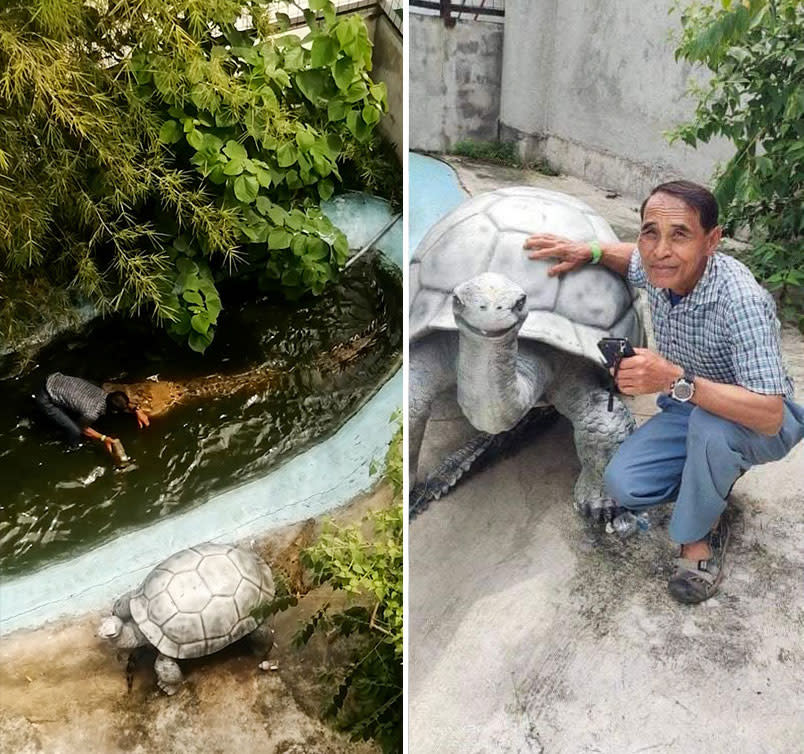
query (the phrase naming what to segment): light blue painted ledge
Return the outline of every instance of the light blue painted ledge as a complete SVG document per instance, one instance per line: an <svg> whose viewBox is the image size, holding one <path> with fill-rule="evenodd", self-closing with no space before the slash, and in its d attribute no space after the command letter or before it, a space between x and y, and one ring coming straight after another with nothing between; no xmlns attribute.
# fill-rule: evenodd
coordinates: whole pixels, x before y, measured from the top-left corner
<svg viewBox="0 0 804 754"><path fill-rule="evenodd" d="M285 463L267 476L216 496L198 507L121 536L73 559L60 562L0 584L0 635L21 629L36 627L48 621L101 609L110 609L114 599L127 590L138 585L153 566L175 551L203 541L237 541L261 535L274 528L321 514L347 502L358 494L365 492L376 482L379 471L373 476L368 472L372 459L382 460L395 427L389 420L402 400L402 370L398 371L372 398L330 438Z"/></svg>

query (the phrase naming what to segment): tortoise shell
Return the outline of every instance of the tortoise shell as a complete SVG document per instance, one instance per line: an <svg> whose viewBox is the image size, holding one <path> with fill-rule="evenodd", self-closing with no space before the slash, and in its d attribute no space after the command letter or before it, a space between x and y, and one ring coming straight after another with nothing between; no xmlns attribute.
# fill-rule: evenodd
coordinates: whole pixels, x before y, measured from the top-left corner
<svg viewBox="0 0 804 754"><path fill-rule="evenodd" d="M177 552L158 565L150 572L129 602L130 613L142 633L163 654L178 659L200 657L217 651L253 631L260 623L251 613L259 605L273 600L275 591L270 568L254 553L226 544L205 543Z"/></svg>
<svg viewBox="0 0 804 754"><path fill-rule="evenodd" d="M579 241L617 242L617 237L604 219L584 202L565 194L532 187L513 187L482 194L465 202L431 228L418 247L410 261L410 337L412 342L436 330L456 330L451 299L455 286L484 272L503 274L520 285L527 295L528 314L518 337L541 341L600 363L602 359L596 344L601 337L628 337L633 345L644 345L645 338L632 287L622 277L602 266L588 265L558 277L548 277L547 271L555 261L529 259L523 245L528 236L538 232L555 234Z"/></svg>

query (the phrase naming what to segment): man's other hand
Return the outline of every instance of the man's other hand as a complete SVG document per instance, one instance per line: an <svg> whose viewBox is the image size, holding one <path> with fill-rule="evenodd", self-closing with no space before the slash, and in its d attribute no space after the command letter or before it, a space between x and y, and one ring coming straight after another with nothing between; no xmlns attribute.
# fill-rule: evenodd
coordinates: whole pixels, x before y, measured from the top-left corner
<svg viewBox="0 0 804 754"><path fill-rule="evenodd" d="M137 421L138 427L140 429L149 427L150 425L149 419L146 413L140 408L136 408L134 412Z"/></svg>
<svg viewBox="0 0 804 754"><path fill-rule="evenodd" d="M683 368L673 364L654 352L644 348L634 348L636 355L621 360L616 380L617 386L622 393L629 395L638 395L669 391L674 381L683 375Z"/></svg>
<svg viewBox="0 0 804 754"><path fill-rule="evenodd" d="M525 242L524 248L532 251L528 255L530 259L541 259L554 258L560 261L548 269L548 276L556 276L582 266L591 260L592 253L588 243L575 241L550 234L541 233L529 236Z"/></svg>

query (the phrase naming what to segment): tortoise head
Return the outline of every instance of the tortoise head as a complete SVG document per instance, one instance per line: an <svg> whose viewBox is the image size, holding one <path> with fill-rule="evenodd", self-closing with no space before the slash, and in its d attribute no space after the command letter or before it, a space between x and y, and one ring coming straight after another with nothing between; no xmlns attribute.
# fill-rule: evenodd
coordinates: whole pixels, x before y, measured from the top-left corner
<svg viewBox="0 0 804 754"><path fill-rule="evenodd" d="M100 624L97 631L98 637L107 640L119 649L131 649L148 644L147 640L137 627L133 620L123 620L114 614L105 618Z"/></svg>
<svg viewBox="0 0 804 754"><path fill-rule="evenodd" d="M453 311L458 329L467 329L475 334L487 337L500 336L519 329L527 316L526 304L527 298L524 290L510 279L500 274L487 272L479 275L457 286L453 293Z"/></svg>

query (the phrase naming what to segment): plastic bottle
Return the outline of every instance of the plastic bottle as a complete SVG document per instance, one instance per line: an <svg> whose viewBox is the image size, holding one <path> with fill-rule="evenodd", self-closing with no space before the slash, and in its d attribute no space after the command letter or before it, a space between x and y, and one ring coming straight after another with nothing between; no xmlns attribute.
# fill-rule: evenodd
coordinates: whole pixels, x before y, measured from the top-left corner
<svg viewBox="0 0 804 754"><path fill-rule="evenodd" d="M647 513L643 512L638 515L626 510L613 520L612 525L615 532L623 539L630 537L638 531L647 531L651 526L649 517Z"/></svg>

